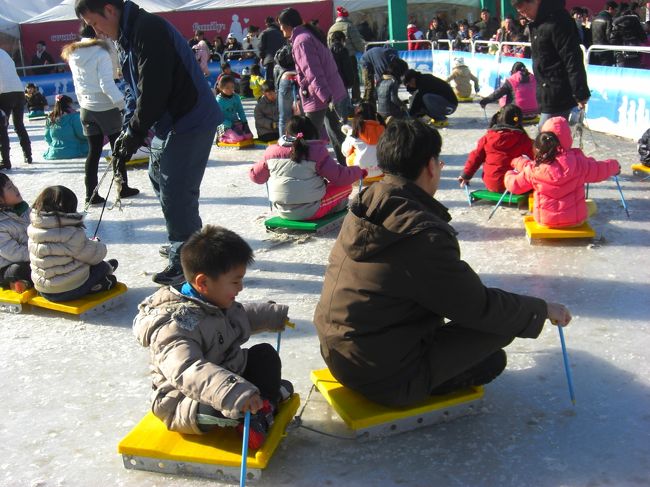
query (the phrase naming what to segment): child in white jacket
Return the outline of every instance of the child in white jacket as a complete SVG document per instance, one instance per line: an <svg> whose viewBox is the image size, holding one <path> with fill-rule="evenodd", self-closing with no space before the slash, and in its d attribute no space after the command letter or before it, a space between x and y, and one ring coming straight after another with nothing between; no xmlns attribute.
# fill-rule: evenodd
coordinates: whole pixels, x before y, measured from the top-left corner
<svg viewBox="0 0 650 487"><path fill-rule="evenodd" d="M0 287L13 290L20 293L33 286L30 274L27 229L29 222L29 205L23 201L21 194L11 181L4 173L0 173Z"/></svg>
<svg viewBox="0 0 650 487"><path fill-rule="evenodd" d="M34 287L45 298L55 302L68 301L78 299L86 295L110 289L117 283L116 277L112 275L118 264L116 260L103 261L107 251L106 246L97 240L89 240L85 233L82 214L77 213L77 197L71 190L63 186L53 186L45 189L35 200L30 217L32 223L28 228L28 246Z"/></svg>

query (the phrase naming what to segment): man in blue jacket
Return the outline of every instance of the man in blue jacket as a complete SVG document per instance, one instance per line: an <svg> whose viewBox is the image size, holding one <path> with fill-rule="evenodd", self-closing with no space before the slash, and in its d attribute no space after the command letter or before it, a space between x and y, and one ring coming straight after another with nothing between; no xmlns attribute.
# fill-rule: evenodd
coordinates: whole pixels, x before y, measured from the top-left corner
<svg viewBox="0 0 650 487"><path fill-rule="evenodd" d="M153 130L155 136L152 141L149 174L154 189L161 203L169 239L169 264L165 270L154 275L153 281L163 285L180 283L183 279L180 261L180 249L187 238L202 227L198 200L201 183L217 127L223 118L215 99L186 40L169 22L145 11L132 1L116 0L75 0L75 14L101 34L118 42L123 76L128 85L127 106L124 128L115 145L115 156L129 159L144 142L149 130Z"/></svg>

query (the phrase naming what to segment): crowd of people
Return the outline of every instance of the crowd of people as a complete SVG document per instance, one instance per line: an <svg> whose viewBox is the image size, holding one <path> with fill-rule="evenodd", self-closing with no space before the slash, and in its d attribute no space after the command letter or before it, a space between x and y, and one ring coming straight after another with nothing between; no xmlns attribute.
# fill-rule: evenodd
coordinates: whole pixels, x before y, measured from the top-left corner
<svg viewBox="0 0 650 487"><path fill-rule="evenodd" d="M547 320L566 327L572 316L563 305L487 287L462 258L447 209L435 199L444 163L440 157L443 141L436 128L458 109L458 97L468 90L432 75L411 69L390 46L367 47L344 7L338 7L336 20L326 35L291 7L268 19L259 40L259 64L249 75L249 86L257 99L254 119L258 137L272 143L248 172L252 183L267 184L271 206L289 220L314 220L345 208L357 181L370 186L356 194L331 253L321 298L313 316L324 360L340 383L386 406L409 406L430 396L492 381L506 368L504 349L515 337L536 338ZM244 351L241 346L255 330L284 328L289 308L273 303L251 307L235 301L254 254L248 244L232 231L202 223L199 213L199 190L214 138L234 144L254 137L237 90L237 77L225 66L214 91L206 81L203 63L211 47L199 32L189 43L165 20L123 0L75 0L75 12L84 22L81 39L63 49L71 69L81 111L74 111L70 97L60 95L46 121L46 139L69 142L49 145L52 153L77 148L59 157L85 157L86 205L105 202L96 192L99 154L106 142L111 146L122 197L136 196L139 190L129 187L124 163L148 140L150 181L162 207L168 241L158 251L168 257L168 267L153 278L162 288L142 303L133 326L140 344L151 348L154 395L152 410L171 430L198 435L224 424L239 423L243 412L254 413L251 447L260 446L280 402L293 393L291 382L282 379L280 358L270 346L256 345ZM533 217L539 224L561 229L582 224L590 215L583 187L621 172L617 160L596 161L573 148L568 113L589 101L589 90L578 44L584 40L560 0L512 0L532 35L533 74L519 61L502 87L481 101L481 105L505 98L457 180L466 186L482 165L484 185L491 191L534 192ZM0 284L20 293L31 286L51 301L65 301L114 287L117 260L106 260L107 246L86 236L76 194L63 185L46 187L30 208L6 174L0 172ZM17 75L2 83L0 102L12 116L27 163L32 153L22 120L24 97ZM502 25L483 10L481 23L461 30L477 29L491 36L520 30L521 23L506 19ZM126 93L116 89L108 39L119 43ZM541 114L538 135L531 140L523 124L527 116ZM10 169L6 127L1 136L3 169ZM565 43L560 50L539 47L550 36ZM412 97L406 104L398 94L402 84ZM459 60L455 77L469 76ZM359 51L364 91L355 64ZM241 51L229 40L223 51Z"/></svg>
<svg viewBox="0 0 650 487"><path fill-rule="evenodd" d="M471 24L467 19L447 23L440 14L433 18L426 29L420 29L413 20L408 26L407 35L410 50L431 49L431 44L417 41L427 40L432 42L436 49L450 49L461 51L470 51L470 41L521 42L531 42L529 20L524 16L505 15L501 21L493 16L489 10L484 8L480 14L480 21ZM629 3L610 0L605 3L603 11L591 13L587 8L577 6L571 9L570 14L575 22L581 45L586 49L593 45L649 46L650 22L642 20L641 11L643 4L636 2ZM625 67L650 68L650 57L634 52L594 51L590 58L590 63L594 64ZM502 55L524 58L530 58L530 49L524 46L506 46L502 48ZM486 42L481 42L475 45L476 52L496 52L497 47Z"/></svg>

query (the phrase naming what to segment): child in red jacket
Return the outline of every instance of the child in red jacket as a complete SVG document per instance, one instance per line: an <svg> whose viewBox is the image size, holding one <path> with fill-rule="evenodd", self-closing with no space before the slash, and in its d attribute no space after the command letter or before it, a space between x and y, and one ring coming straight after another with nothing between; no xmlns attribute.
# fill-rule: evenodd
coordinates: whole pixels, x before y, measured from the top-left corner
<svg viewBox="0 0 650 487"><path fill-rule="evenodd" d="M602 181L620 172L620 164L614 159L598 161L585 155L580 149L572 148L572 136L568 121L562 117L554 117L546 121L535 141L534 148L535 156L533 161L523 156L512 161L513 169L505 175L505 187L516 194L534 190L533 217L538 224L555 228L570 227L582 224L589 217L584 188L585 183L593 183Z"/></svg>
<svg viewBox="0 0 650 487"><path fill-rule="evenodd" d="M511 104L505 106L493 116L491 124L486 135L481 138L478 142L477 148L471 152L461 174L458 178L461 187L467 184L483 164L483 180L488 190L501 193L505 191L504 178L506 172L512 168L511 161L515 158L523 155L533 157L532 142L522 125L522 112L518 106Z"/></svg>

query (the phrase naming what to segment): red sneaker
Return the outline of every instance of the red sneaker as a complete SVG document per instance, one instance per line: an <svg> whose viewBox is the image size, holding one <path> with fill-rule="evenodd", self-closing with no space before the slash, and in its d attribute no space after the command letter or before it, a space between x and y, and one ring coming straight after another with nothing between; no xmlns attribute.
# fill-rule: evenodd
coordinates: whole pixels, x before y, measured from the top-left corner
<svg viewBox="0 0 650 487"><path fill-rule="evenodd" d="M20 280L10 283L10 289L19 294L21 294L31 287L27 281L23 280Z"/></svg>
<svg viewBox="0 0 650 487"><path fill-rule="evenodd" d="M249 449L255 450L260 448L265 442L268 431L273 424L274 412L274 408L268 400L263 400L263 407L256 413L251 415L249 434L248 445ZM236 426L236 430L243 438L244 426L243 422Z"/></svg>

